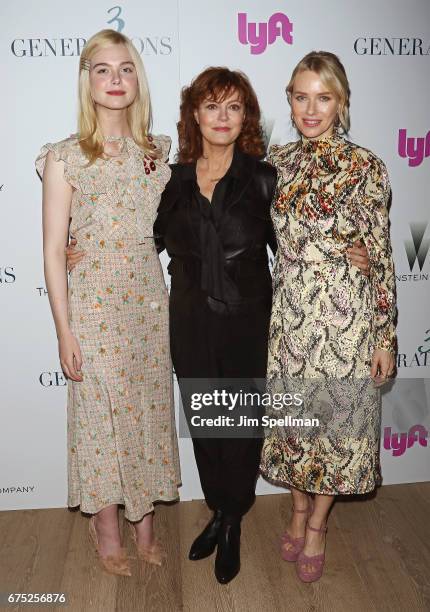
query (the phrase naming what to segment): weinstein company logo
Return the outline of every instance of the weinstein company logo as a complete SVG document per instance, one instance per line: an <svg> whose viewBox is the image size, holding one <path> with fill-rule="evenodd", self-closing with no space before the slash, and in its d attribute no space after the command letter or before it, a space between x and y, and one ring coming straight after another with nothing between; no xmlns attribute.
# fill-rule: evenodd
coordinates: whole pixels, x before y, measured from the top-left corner
<svg viewBox="0 0 430 612"><path fill-rule="evenodd" d="M282 37L285 44L293 44L293 36L292 38L293 25L284 13L277 12L272 15L267 22L248 22L248 17L247 13L238 13L238 34L239 42L244 45L250 45L250 50L251 54L256 55L264 53L268 45L272 45L276 41L278 37Z"/></svg>
<svg viewBox="0 0 430 612"><path fill-rule="evenodd" d="M424 238L428 223L421 223L410 223L411 239L405 240L404 244L410 271L410 274L404 274L396 275L396 280L401 282L408 281L412 282L429 280L429 274L422 272L425 262L427 258L430 246L430 238ZM417 269L418 266L419 273L413 271Z"/></svg>
<svg viewBox="0 0 430 612"><path fill-rule="evenodd" d="M14 494L29 493L33 493L36 486L32 485L20 485L18 486L0 487L0 494Z"/></svg>
<svg viewBox="0 0 430 612"><path fill-rule="evenodd" d="M52 56L57 57L67 57L80 56L82 49L85 44L87 39L81 36L76 37L54 38L17 38L12 41L10 46L12 54L17 58L44 57ZM148 36L135 36L129 35L133 43L140 54L146 56L160 55L161 56L170 55L173 49L171 37L166 35ZM110 8L107 12L110 18L106 22L108 26L120 32L125 28L125 21L122 16L122 6L115 6Z"/></svg>
<svg viewBox="0 0 430 612"><path fill-rule="evenodd" d="M415 167L420 165L424 159L430 156L430 129L427 133L425 137L407 137L407 129L400 129L398 137L398 155L403 158L408 158L408 165L411 167Z"/></svg>

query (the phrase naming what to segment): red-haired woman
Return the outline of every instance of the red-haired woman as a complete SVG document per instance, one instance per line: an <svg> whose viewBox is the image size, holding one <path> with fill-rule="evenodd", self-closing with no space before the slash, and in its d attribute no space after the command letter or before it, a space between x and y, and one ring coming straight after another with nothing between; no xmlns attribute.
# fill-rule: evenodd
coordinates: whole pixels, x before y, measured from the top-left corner
<svg viewBox="0 0 430 612"><path fill-rule="evenodd" d="M170 330L171 353L186 412L189 407L190 392L209 390L214 379L241 379L264 378L266 374L268 330L270 318L272 289L268 262L267 245L275 252L275 240L269 213L278 175L273 167L259 159L266 155L260 124L260 111L256 95L245 75L225 68L209 68L196 77L189 87L183 88L180 115L178 164L172 165L172 176L161 199L154 231L161 239L171 259ZM223 433L212 429L207 437L199 437L196 427L192 432L195 455L205 499L214 516L192 545L189 558L195 560L210 556L218 545L214 572L219 582L226 583L236 575L240 566L239 547L241 518L253 504L262 442L261 437L214 437Z"/></svg>

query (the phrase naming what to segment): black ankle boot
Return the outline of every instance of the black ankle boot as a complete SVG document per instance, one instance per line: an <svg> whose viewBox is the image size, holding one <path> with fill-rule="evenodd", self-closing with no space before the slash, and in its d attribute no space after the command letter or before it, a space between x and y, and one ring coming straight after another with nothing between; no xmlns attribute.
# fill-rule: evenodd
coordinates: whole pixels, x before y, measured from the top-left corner
<svg viewBox="0 0 430 612"><path fill-rule="evenodd" d="M199 560L210 556L215 550L217 543L218 532L222 521L222 510L216 510L211 520L206 526L202 532L194 541L189 552L189 560Z"/></svg>
<svg viewBox="0 0 430 612"><path fill-rule="evenodd" d="M224 516L218 534L218 545L215 563L215 575L217 579L221 584L225 584L231 581L238 573L240 569L240 544L241 526L240 528L241 517L230 517Z"/></svg>

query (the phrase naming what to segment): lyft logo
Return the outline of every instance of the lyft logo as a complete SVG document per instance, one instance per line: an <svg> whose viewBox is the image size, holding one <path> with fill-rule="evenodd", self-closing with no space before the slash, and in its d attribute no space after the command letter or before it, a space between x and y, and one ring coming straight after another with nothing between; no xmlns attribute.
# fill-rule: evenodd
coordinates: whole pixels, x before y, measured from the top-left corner
<svg viewBox="0 0 430 612"><path fill-rule="evenodd" d="M285 14L278 12L269 17L268 23L264 22L257 23L253 22L247 22L247 13L238 13L238 35L240 43L246 45L250 44L251 48L251 54L261 54L266 50L267 46L273 44L280 35L286 44L292 44L293 40L292 33L293 25Z"/></svg>
<svg viewBox="0 0 430 612"><path fill-rule="evenodd" d="M419 166L422 162L424 158L430 156L430 130L425 137L421 137L415 138L411 137L407 137L407 129L399 129L398 150L399 155L403 158L409 158L408 165L412 167Z"/></svg>
<svg viewBox="0 0 430 612"><path fill-rule="evenodd" d="M411 448L417 441L422 447L427 447L428 443L428 430L422 425L417 424L411 427L408 433L403 432L391 434L391 427L384 427L384 437L383 441L384 449L388 450L392 450L392 456L400 456L404 454L407 448Z"/></svg>

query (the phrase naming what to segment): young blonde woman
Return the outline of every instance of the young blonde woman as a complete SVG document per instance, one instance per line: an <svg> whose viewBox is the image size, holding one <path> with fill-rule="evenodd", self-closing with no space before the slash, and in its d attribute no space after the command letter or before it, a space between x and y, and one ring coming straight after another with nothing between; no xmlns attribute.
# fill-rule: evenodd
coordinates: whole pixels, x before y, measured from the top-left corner
<svg viewBox="0 0 430 612"><path fill-rule="evenodd" d="M322 429L311 432L275 428L269 431L262 450L262 472L266 477L292 489L293 515L281 542L283 559L296 562L299 577L306 582L318 580L323 572L326 525L329 511L337 494L363 494L373 490L380 480L379 451L380 419L380 400L373 381L379 386L394 371L395 333L395 282L388 224L389 181L384 163L370 151L346 140L341 134L349 129L349 85L344 68L336 56L327 52L312 52L302 59L294 70L287 91L293 121L302 139L286 145L272 147L268 158L278 170L277 195L271 208L278 244L274 273L274 294L269 337L268 384L277 391L281 385L303 393L304 405L296 411L302 416L322 415ZM361 274L348 262L347 249L359 238L365 243L370 259L370 278Z"/></svg>
<svg viewBox="0 0 430 612"><path fill-rule="evenodd" d="M147 82L141 58L127 37L111 30L104 30L91 37L82 51L79 70L79 112L78 135L44 147L36 162L37 170L43 178L43 225L45 277L58 338L61 365L69 380L68 399L68 504L91 514L90 531L104 569L115 574L130 575L129 561L121 544L117 505L124 504L126 520L131 521L140 559L161 565L162 553L153 531L153 505L156 500L166 501L178 498L179 465L172 399L172 377L168 338L168 297L153 237L153 226L161 194L172 173L166 162L170 145L168 136L150 136L151 109ZM65 247L68 241L69 221L71 233L88 256L72 271L67 283Z"/></svg>

